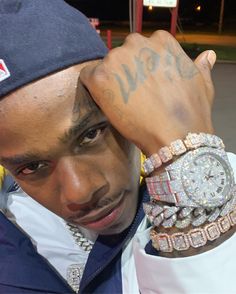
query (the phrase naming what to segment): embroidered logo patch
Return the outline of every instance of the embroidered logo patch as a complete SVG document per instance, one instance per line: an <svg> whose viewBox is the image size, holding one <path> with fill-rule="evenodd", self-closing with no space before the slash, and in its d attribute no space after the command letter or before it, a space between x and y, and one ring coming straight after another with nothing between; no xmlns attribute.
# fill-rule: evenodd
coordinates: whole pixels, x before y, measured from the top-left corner
<svg viewBox="0 0 236 294"><path fill-rule="evenodd" d="M10 73L5 63L1 58L0 60L0 82L10 77Z"/></svg>

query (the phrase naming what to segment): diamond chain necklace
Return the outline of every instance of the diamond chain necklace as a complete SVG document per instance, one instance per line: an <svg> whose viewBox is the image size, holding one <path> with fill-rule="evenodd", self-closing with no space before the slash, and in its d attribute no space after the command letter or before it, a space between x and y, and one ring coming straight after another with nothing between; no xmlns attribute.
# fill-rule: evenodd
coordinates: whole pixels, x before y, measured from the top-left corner
<svg viewBox="0 0 236 294"><path fill-rule="evenodd" d="M75 293L79 293L80 282L81 282L82 277L84 270L85 266L84 262L80 264L73 264L68 267L67 272L67 281L70 286L75 292ZM65 223L67 228L71 234L75 241L75 243L87 253L89 253L90 252L92 248L94 243L86 238L85 237L77 226L73 224L69 223Z"/></svg>
<svg viewBox="0 0 236 294"><path fill-rule="evenodd" d="M86 238L84 236L81 232L79 228L75 225L70 223L66 223L66 226L72 235L77 245L81 247L84 251L89 252L90 252L92 248L94 243Z"/></svg>

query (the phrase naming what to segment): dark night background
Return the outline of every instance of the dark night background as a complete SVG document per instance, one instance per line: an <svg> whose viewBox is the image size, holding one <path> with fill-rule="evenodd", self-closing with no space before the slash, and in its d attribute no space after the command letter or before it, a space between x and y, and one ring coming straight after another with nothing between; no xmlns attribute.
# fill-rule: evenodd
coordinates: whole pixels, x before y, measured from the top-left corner
<svg viewBox="0 0 236 294"><path fill-rule="evenodd" d="M101 20L112 20L116 21L119 20L124 21L129 19L129 0L67 0L68 3L76 7L89 17L97 17ZM179 15L180 19L186 22L192 22L196 21L208 24L209 23L217 22L219 18L221 0L180 0ZM154 8L151 12L147 10L147 7L144 7L144 21L149 21L168 20L170 15L168 8ZM229 22L236 23L236 0L225 0L224 21ZM201 5L201 12L197 12L195 8L199 5Z"/></svg>

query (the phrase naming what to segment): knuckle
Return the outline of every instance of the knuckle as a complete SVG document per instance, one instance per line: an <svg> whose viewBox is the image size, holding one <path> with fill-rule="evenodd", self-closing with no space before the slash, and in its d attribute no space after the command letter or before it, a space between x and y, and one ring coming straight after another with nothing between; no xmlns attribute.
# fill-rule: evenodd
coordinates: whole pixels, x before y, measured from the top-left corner
<svg viewBox="0 0 236 294"><path fill-rule="evenodd" d="M176 39L168 32L164 30L157 30L159 31L155 31L151 36L150 39L155 40L156 44L158 42L162 44L165 47L171 46L173 48L180 49L180 46Z"/></svg>
<svg viewBox="0 0 236 294"><path fill-rule="evenodd" d="M130 43L134 43L139 42L145 38L146 37L144 37L138 33L133 33L129 34L125 39L125 43L124 41L125 44Z"/></svg>
<svg viewBox="0 0 236 294"><path fill-rule="evenodd" d="M109 53L103 60L103 64L104 68L100 70L103 71L105 71L107 68L107 71L110 71L112 68L117 66L117 63L122 62L123 59L125 55L124 53L124 49L123 44L122 46L112 49Z"/></svg>
<svg viewBox="0 0 236 294"><path fill-rule="evenodd" d="M106 68L103 63L100 63L100 64L96 66L93 70L91 77L91 82L99 84L100 83L102 83L108 80L109 79L109 75L106 69Z"/></svg>
<svg viewBox="0 0 236 294"><path fill-rule="evenodd" d="M161 40L165 40L172 37L172 35L166 31L164 30L158 30L153 33L152 34L150 38L160 38Z"/></svg>

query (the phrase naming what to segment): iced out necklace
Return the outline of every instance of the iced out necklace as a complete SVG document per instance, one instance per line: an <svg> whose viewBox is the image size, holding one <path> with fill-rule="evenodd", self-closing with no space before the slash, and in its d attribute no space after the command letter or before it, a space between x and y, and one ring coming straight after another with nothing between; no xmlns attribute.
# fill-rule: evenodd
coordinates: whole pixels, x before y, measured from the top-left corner
<svg viewBox="0 0 236 294"><path fill-rule="evenodd" d="M71 288L77 293L79 292L79 288L82 277L84 270L85 266L84 262L80 264L74 264L70 265L67 269L67 281ZM80 230L77 226L66 222L66 226L69 231L74 239L76 244L86 252L88 253L90 252L92 248L94 243L86 238L84 236Z"/></svg>

